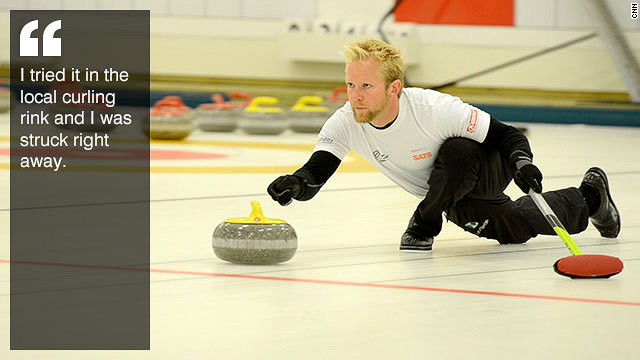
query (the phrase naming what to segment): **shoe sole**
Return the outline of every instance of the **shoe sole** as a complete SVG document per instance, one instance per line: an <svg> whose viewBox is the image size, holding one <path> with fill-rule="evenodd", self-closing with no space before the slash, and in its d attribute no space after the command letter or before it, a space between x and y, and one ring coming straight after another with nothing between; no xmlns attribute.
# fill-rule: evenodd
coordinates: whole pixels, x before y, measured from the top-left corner
<svg viewBox="0 0 640 360"><path fill-rule="evenodd" d="M608 200L615 210L618 216L617 217L618 232L614 238L619 234L621 227L621 219L620 214L617 207L613 201L610 192L608 180L605 171L598 167L593 167L589 169L588 168L587 172L591 172L592 171L598 173L603 179L605 184L607 196Z"/></svg>
<svg viewBox="0 0 640 360"><path fill-rule="evenodd" d="M413 252L415 253L428 252L432 251L432 248L417 247L409 246L401 246L399 250L403 252Z"/></svg>

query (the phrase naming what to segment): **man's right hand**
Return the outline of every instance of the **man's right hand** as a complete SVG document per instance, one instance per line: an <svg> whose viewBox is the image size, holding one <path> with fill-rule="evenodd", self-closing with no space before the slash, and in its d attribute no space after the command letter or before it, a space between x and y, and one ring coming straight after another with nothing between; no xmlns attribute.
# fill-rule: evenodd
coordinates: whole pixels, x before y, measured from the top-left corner
<svg viewBox="0 0 640 360"><path fill-rule="evenodd" d="M267 191L274 201L276 201L283 206L289 205L296 196L300 195L303 189L304 183L298 176L292 175L285 175L277 178L268 186Z"/></svg>

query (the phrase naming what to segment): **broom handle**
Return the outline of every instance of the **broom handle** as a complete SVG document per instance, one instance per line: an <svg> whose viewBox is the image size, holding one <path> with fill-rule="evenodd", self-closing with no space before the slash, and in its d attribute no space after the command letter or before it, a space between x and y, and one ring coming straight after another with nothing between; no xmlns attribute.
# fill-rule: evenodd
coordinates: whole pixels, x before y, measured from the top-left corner
<svg viewBox="0 0 640 360"><path fill-rule="evenodd" d="M572 254L576 256L583 255L575 243L571 238L569 234L558 218L548 204L541 194L535 192L531 189L529 192L529 195L532 199L545 218Z"/></svg>

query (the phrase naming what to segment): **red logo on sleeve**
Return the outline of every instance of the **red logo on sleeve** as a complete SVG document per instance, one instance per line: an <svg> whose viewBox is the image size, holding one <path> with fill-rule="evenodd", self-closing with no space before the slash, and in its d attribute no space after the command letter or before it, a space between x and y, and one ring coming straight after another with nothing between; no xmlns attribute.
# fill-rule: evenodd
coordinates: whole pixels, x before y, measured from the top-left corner
<svg viewBox="0 0 640 360"><path fill-rule="evenodd" d="M467 127L466 131L470 133L474 133L476 128L477 121L478 115L478 110L474 109L471 110L471 115L469 121L468 127Z"/></svg>

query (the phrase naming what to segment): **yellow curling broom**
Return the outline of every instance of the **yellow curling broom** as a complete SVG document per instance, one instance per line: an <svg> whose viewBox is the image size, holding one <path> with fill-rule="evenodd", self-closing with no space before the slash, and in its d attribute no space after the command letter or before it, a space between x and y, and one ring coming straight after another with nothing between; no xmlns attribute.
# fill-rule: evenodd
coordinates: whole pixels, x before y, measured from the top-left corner
<svg viewBox="0 0 640 360"><path fill-rule="evenodd" d="M567 231L541 194L535 192L530 190L529 195L542 213L547 221L569 250L573 256L567 257L557 260L553 267L557 274L574 278L607 278L620 273L623 269L623 263L619 258L606 255L583 255Z"/></svg>

